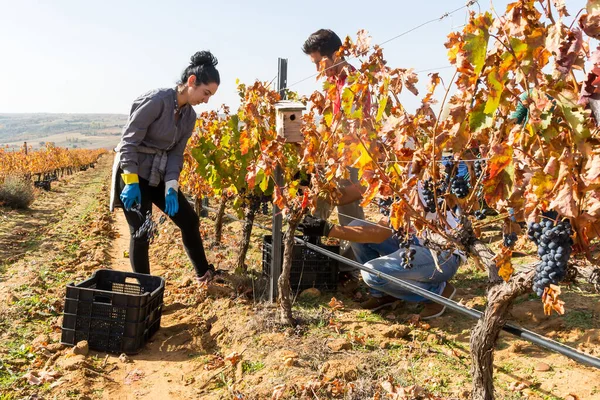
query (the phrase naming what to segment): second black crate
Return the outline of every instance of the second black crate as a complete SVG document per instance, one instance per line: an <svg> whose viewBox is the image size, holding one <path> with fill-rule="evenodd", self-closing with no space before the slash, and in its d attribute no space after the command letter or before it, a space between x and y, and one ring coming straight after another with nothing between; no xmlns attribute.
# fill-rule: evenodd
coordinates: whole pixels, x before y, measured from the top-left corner
<svg viewBox="0 0 600 400"><path fill-rule="evenodd" d="M320 290L328 290L332 291L337 289L338 275L338 261L330 258L303 245L295 243L292 256L292 265L290 277L290 283L293 291L300 291L310 288L316 288ZM271 274L272 235L265 235L263 239L262 260L263 258L263 273L269 277ZM340 246L318 245L324 249L339 254ZM283 243L281 252L283 260Z"/></svg>

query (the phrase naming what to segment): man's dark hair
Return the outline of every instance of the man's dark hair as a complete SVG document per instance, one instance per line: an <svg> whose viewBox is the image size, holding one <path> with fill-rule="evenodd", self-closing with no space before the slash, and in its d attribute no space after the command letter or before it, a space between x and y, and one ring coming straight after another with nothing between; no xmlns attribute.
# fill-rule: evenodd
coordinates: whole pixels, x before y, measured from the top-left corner
<svg viewBox="0 0 600 400"><path fill-rule="evenodd" d="M319 52L323 56L330 58L337 52L342 45L342 41L336 33L328 29L320 29L309 36L309 37L305 42L302 48L303 52L308 55L314 52Z"/></svg>

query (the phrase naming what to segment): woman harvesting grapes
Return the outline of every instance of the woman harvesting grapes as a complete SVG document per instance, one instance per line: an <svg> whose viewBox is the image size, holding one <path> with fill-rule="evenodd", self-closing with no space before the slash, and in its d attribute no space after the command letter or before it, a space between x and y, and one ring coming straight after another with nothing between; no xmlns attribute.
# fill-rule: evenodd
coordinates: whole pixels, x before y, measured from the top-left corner
<svg viewBox="0 0 600 400"><path fill-rule="evenodd" d="M214 269L207 261L199 231L199 218L184 196L178 189L178 180L183 164L183 153L196 123L196 114L192 107L201 103L206 103L217 90L220 82L216 59L209 51L199 51L191 57L191 63L186 67L176 88L155 89L137 98L133 103L128 121L123 130L121 140L117 147L113 171L113 185L111 193L111 212L115 206L122 206L131 232L129 257L133 270L139 273L149 274L149 236L142 228L146 215L151 215L153 203L166 213L181 230L184 247L192 263L199 281L210 280Z"/></svg>

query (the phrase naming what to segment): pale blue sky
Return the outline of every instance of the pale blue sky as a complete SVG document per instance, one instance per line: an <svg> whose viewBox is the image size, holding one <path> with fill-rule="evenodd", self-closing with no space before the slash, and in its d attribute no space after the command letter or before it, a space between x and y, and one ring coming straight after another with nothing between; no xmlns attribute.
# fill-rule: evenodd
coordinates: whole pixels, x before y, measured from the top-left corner
<svg viewBox="0 0 600 400"><path fill-rule="evenodd" d="M197 111L216 108L225 103L235 108L239 104L235 87L236 77L247 84L257 79L270 81L277 74L277 57L288 58L288 83L293 83L314 73L314 67L300 49L309 34L320 28L331 28L343 38L347 34L354 36L359 29L366 29L373 38L372 43L380 43L426 21L437 18L464 5L466 0L430 0L412 1L398 0L290 1L242 0L202 1L52 0L44 1L24 0L0 1L0 112L128 113L132 99L153 88L173 86L195 50L210 49L218 59L222 83L218 92L207 105L197 107ZM385 45L384 52L390 66L424 70L448 65L444 43L449 32L465 23L466 13L464 9L441 21L430 24ZM313 78L291 88L307 95L321 86ZM566 0L567 6L573 15L585 4L585 0ZM501 14L509 0L493 1L495 9ZM452 69L439 70L443 78L450 79ZM421 89L427 81L427 72L420 74ZM489 9L490 2L481 0L481 10ZM415 101L407 100L407 106L416 105Z"/></svg>

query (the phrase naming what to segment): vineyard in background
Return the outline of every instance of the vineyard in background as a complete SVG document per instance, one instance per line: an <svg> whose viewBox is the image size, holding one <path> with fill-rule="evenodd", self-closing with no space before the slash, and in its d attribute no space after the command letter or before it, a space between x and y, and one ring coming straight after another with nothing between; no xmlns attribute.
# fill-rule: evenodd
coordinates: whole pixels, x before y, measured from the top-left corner
<svg viewBox="0 0 600 400"><path fill-rule="evenodd" d="M39 150L23 149L20 151L8 151L0 147L0 185L7 176L21 177L27 180L34 179L41 181L55 180L65 175L70 174L76 171L83 170L93 166L101 155L108 152L104 149L70 149L58 147L51 144L46 144L44 148Z"/></svg>

